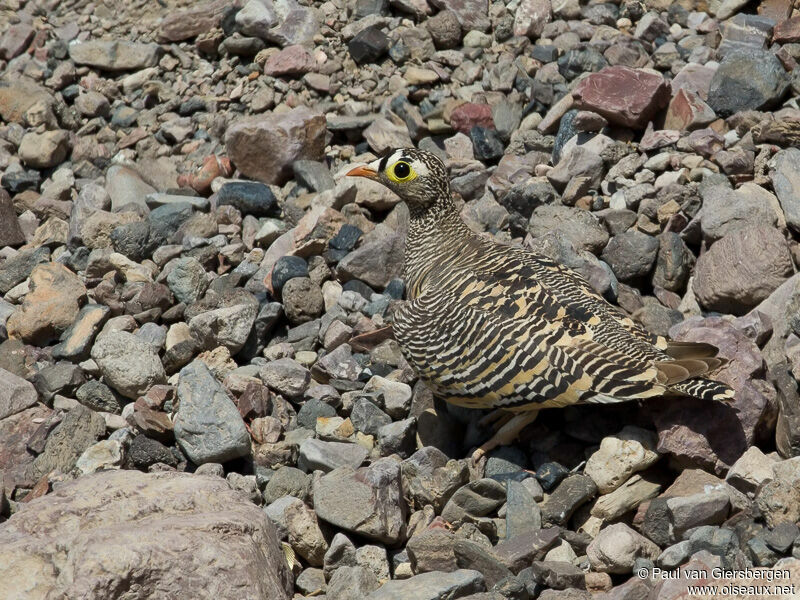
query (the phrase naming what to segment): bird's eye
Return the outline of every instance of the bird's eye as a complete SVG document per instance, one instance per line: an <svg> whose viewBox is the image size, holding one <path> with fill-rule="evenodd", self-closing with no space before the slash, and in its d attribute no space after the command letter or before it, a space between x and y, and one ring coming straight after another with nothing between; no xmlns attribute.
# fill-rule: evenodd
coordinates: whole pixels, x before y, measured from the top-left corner
<svg viewBox="0 0 800 600"><path fill-rule="evenodd" d="M413 170L407 162L399 161L393 165L387 174L395 181L405 181L411 179L414 174Z"/></svg>

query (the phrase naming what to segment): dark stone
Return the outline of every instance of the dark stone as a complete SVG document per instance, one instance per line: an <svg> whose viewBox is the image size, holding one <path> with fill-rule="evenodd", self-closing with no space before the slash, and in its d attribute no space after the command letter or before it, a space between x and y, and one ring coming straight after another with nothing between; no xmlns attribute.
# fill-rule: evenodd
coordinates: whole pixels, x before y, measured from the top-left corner
<svg viewBox="0 0 800 600"><path fill-rule="evenodd" d="M55 394L59 394L71 397L74 391L86 381L82 370L78 366L68 362L60 362L55 364L46 366L37 373L33 380L34 385L41 399L49 403L53 398Z"/></svg>
<svg viewBox="0 0 800 600"><path fill-rule="evenodd" d="M558 59L558 48L553 45L543 45L535 44L531 51L531 57L543 63L549 63Z"/></svg>
<svg viewBox="0 0 800 600"><path fill-rule="evenodd" d="M17 246L25 243L25 238L20 226L10 197L5 190L0 189L0 247L11 246Z"/></svg>
<svg viewBox="0 0 800 600"><path fill-rule="evenodd" d="M563 525L567 523L576 509L597 494L597 487L593 480L587 476L578 474L572 474L563 480L542 505L542 522L548 524Z"/></svg>
<svg viewBox="0 0 800 600"><path fill-rule="evenodd" d="M336 416L336 411L334 407L316 398L312 398L304 403L298 411L297 416L297 422L298 426L314 431L316 427L316 422L318 417L332 417Z"/></svg>
<svg viewBox="0 0 800 600"><path fill-rule="evenodd" d="M599 51L591 47L570 49L558 59L558 68L561 75L570 81L584 73L597 72L607 66L607 61Z"/></svg>
<svg viewBox="0 0 800 600"><path fill-rule="evenodd" d="M47 247L42 247L35 249L23 250L5 261L0 268L0 293L4 294L27 278L38 264L45 263L50 261L50 249Z"/></svg>
<svg viewBox="0 0 800 600"><path fill-rule="evenodd" d="M535 560L541 560L545 555L558 541L560 529L556 527L550 527L536 531L528 531L510 540L501 541L494 546L493 553L499 560L515 574L520 572L523 568L527 567Z"/></svg>
<svg viewBox="0 0 800 600"><path fill-rule="evenodd" d="M128 451L128 459L133 467L144 470L156 463L163 463L172 466L176 466L178 462L177 458L170 449L161 443L144 435L138 435L133 440Z"/></svg>
<svg viewBox="0 0 800 600"><path fill-rule="evenodd" d="M379 60L389 49L389 38L378 28L373 26L365 29L352 38L348 44L348 50L350 55L357 64L373 63Z"/></svg>
<svg viewBox="0 0 800 600"><path fill-rule="evenodd" d="M504 148L502 140L496 130L483 127L476 125L471 128L469 136L473 144L475 157L479 160L486 162L493 163L497 161L503 156Z"/></svg>
<svg viewBox="0 0 800 600"><path fill-rule="evenodd" d="M231 205L238 209L244 216L248 214L258 217L277 216L279 209L276 199L270 188L265 183L238 181L224 184L217 193L217 206Z"/></svg>
<svg viewBox="0 0 800 600"><path fill-rule="evenodd" d="M649 503L641 528L641 533L655 543L662 547L668 545L671 540L671 532L670 515L666 498L655 498Z"/></svg>
<svg viewBox="0 0 800 600"><path fill-rule="evenodd" d="M548 492L555 488L569 473L569 470L557 462L549 462L541 465L537 470L535 475L544 490Z"/></svg>
<svg viewBox="0 0 800 600"><path fill-rule="evenodd" d="M531 566L535 580L548 588L560 590L570 588L585 589L585 573L578 567L568 562L547 560L549 561L534 561Z"/></svg>
<svg viewBox="0 0 800 600"><path fill-rule="evenodd" d="M770 51L752 48L744 52L732 52L722 60L711 81L707 102L718 115L727 116L746 110L761 110L778 104L787 92L790 84L789 77L777 56Z"/></svg>
<svg viewBox="0 0 800 600"><path fill-rule="evenodd" d="M114 110L111 119L111 124L119 128L128 128L134 126L139 116L139 111L136 110L128 106L122 105Z"/></svg>
<svg viewBox="0 0 800 600"><path fill-rule="evenodd" d="M355 279L346 282L343 286L343 291L353 291L359 294L368 301L370 301L372 296L375 292L372 288L362 281Z"/></svg>
<svg viewBox="0 0 800 600"><path fill-rule="evenodd" d="M16 194L28 190L38 190L41 180L41 175L39 171L31 169L26 171L15 171L3 174L0 178L0 185L12 194Z"/></svg>
<svg viewBox="0 0 800 600"><path fill-rule="evenodd" d="M123 398L102 382L95 380L90 380L78 388L75 394L76 399L82 404L91 410L116 414L120 414L124 406L128 401Z"/></svg>
<svg viewBox="0 0 800 600"><path fill-rule="evenodd" d="M357 430L367 434L377 436L379 429L383 426L392 422L391 417L384 412L364 396L355 401L351 410L350 418L354 426Z"/></svg>
<svg viewBox="0 0 800 600"><path fill-rule="evenodd" d="M773 530L767 533L764 537L765 543L771 548L777 552L784 553L788 552L795 540L800 539L800 528L794 523L787 521L783 521L775 526Z"/></svg>
<svg viewBox="0 0 800 600"><path fill-rule="evenodd" d="M404 281L400 279L392 279L389 283L385 288L383 294L393 299L398 300L402 299L404 293L405 287Z"/></svg>
<svg viewBox="0 0 800 600"><path fill-rule="evenodd" d="M552 162L555 166L561 159L561 153L563 148L567 141L573 137L578 133L573 124L576 116L579 112L576 108L566 112L560 121L558 131L556 135L552 152Z"/></svg>
<svg viewBox="0 0 800 600"><path fill-rule="evenodd" d="M152 210L148 216L150 227L150 232L149 243L152 248L171 243L171 239L175 235L182 224L192 216L193 210L191 204L181 202L161 206Z"/></svg>
<svg viewBox="0 0 800 600"><path fill-rule="evenodd" d="M272 288L276 294L280 294L286 282L297 277L308 277L308 264L303 258L295 256L283 256L277 260L272 270L271 279Z"/></svg>
<svg viewBox="0 0 800 600"><path fill-rule="evenodd" d="M362 231L357 227L353 225L344 223L337 234L330 240L329 245L331 248L348 252L354 248L362 235Z"/></svg>
<svg viewBox="0 0 800 600"><path fill-rule="evenodd" d="M206 101L200 97L194 96L183 102L181 104L178 109L178 114L182 116L189 116L197 112L207 111Z"/></svg>
<svg viewBox="0 0 800 600"><path fill-rule="evenodd" d="M136 262L139 262L151 253L151 248L149 243L150 237L150 226L149 222L145 220L124 224L117 227L111 232L110 239L115 250Z"/></svg>
<svg viewBox="0 0 800 600"><path fill-rule="evenodd" d="M657 239L637 230L630 230L611 238L600 256L611 268L615 275L620 281L629 282L642 278L649 274L655 262L659 248L659 243Z"/></svg>

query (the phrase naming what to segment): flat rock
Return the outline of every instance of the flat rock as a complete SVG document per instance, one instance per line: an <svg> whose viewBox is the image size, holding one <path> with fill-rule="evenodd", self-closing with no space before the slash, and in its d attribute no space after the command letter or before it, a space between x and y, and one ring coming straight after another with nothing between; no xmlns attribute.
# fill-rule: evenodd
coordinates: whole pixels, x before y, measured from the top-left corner
<svg viewBox="0 0 800 600"><path fill-rule="evenodd" d="M10 197L8 193L5 189L0 188L0 247L9 246L17 246L25 243L25 237L21 228Z"/></svg>
<svg viewBox="0 0 800 600"><path fill-rule="evenodd" d="M301 106L286 113L276 113L257 116L234 123L226 132L225 141L228 154L237 167L244 175L266 183L282 185L292 176L292 163L297 160L322 160L326 133L326 121L323 115Z"/></svg>
<svg viewBox="0 0 800 600"><path fill-rule="evenodd" d="M665 107L670 99L670 84L660 76L646 71L623 66L611 66L584 78L572 92L577 107L598 113L611 123L635 129L644 127L660 109Z"/></svg>
<svg viewBox="0 0 800 600"><path fill-rule="evenodd" d="M0 530L0 597L80 597L89 600L108 599L108 590L126 588L133 578L143 598L197 596L197 590L218 599L267 598L289 600L292 590L291 578L274 529L264 513L220 478L171 472L148 474L132 471L104 471L64 483L51 493L26 504Z"/></svg>
<svg viewBox="0 0 800 600"><path fill-rule="evenodd" d="M234 355L239 352L247 340L258 313L258 305L254 302L226 307L204 312L192 318L189 322L189 327L192 334L202 347L209 350L223 345Z"/></svg>
<svg viewBox="0 0 800 600"><path fill-rule="evenodd" d="M380 459L369 466L354 470L349 467L341 467L325 475L318 480L314 488L314 506L318 516L333 525L368 538L390 544L400 541L405 534L405 524L404 517L406 509L405 501L402 496L399 464L390 459Z"/></svg>
<svg viewBox="0 0 800 600"><path fill-rule="evenodd" d="M61 263L49 263L35 267L31 273L28 293L23 301L22 308L10 316L6 324L9 336L22 338L26 342L43 345L57 338L75 321L80 309L80 305L86 300L86 289L80 278Z"/></svg>
<svg viewBox="0 0 800 600"><path fill-rule="evenodd" d="M461 569L448 573L434 572L421 574L402 580L391 580L375 591L366 596L365 600L406 600L412 598L416 600L455 600L459 598L464 598L472 594L485 591L484 577L478 571Z"/></svg>
<svg viewBox="0 0 800 600"><path fill-rule="evenodd" d="M800 148L788 148L777 152L772 161L772 169L770 173L774 189L786 219L787 224L795 231L800 231Z"/></svg>
<svg viewBox="0 0 800 600"><path fill-rule="evenodd" d="M69 56L76 64L89 66L108 71L119 71L138 70L155 66L161 54L161 48L156 44L139 43L121 40L107 41L92 40L80 43L73 43L69 45Z"/></svg>
<svg viewBox="0 0 800 600"><path fill-rule="evenodd" d="M235 405L222 386L203 362L196 360L180 371L177 390L179 405L174 420L175 437L183 452L197 465L212 462L223 463L233 459L248 455L250 451L250 436Z"/></svg>
<svg viewBox="0 0 800 600"><path fill-rule="evenodd" d="M32 384L24 379L4 369L0 368L0 420L20 412L36 404L38 397L36 390Z"/></svg>

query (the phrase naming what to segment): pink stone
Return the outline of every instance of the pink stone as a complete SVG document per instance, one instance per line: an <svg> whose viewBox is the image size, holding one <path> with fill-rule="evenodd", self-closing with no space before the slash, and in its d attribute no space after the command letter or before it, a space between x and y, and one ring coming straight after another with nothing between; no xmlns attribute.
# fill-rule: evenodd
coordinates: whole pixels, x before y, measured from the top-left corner
<svg viewBox="0 0 800 600"><path fill-rule="evenodd" d="M622 66L607 67L596 73L591 74L581 81L573 92L576 107L596 112L606 118L610 123L635 129L644 127L656 114L659 110L668 104L670 96L670 84L660 76L646 71Z"/></svg>
<svg viewBox="0 0 800 600"><path fill-rule="evenodd" d="M450 120L450 125L456 130L468 135L473 126L480 126L485 128L494 129L495 127L493 120L491 107L487 104L466 103L458 107L451 113Z"/></svg>
<svg viewBox="0 0 800 600"><path fill-rule="evenodd" d="M681 71L672 79L672 90L674 95L678 90L683 89L697 93L703 101L707 99L711 80L715 72L712 68L693 63L689 63L681 69Z"/></svg>
<svg viewBox="0 0 800 600"><path fill-rule="evenodd" d="M301 45L292 45L275 54L267 60L264 66L264 74L270 76L293 75L302 75L316 70L316 62L313 56L306 48Z"/></svg>
<svg viewBox="0 0 800 600"><path fill-rule="evenodd" d="M782 22L775 26L773 34L773 43L793 43L800 42L800 17L793 17Z"/></svg>
<svg viewBox="0 0 800 600"><path fill-rule="evenodd" d="M5 60L10 60L23 53L34 37L34 30L29 24L21 23L9 27L0 41L0 59Z"/></svg>
<svg viewBox="0 0 800 600"><path fill-rule="evenodd" d="M193 38L203 33L209 32L219 26L223 12L232 4L227 0L215 0L197 7L172 13L165 17L158 30L158 41L163 42L177 42Z"/></svg>
<svg viewBox="0 0 800 600"><path fill-rule="evenodd" d="M552 9L550 0L522 0L516 10L514 24L514 36L537 38L541 36L544 26L552 20Z"/></svg>
<svg viewBox="0 0 800 600"><path fill-rule="evenodd" d="M681 89L673 98L668 107L664 125L664 129L691 130L708 125L716 119L714 111L702 100L698 94L689 90Z"/></svg>

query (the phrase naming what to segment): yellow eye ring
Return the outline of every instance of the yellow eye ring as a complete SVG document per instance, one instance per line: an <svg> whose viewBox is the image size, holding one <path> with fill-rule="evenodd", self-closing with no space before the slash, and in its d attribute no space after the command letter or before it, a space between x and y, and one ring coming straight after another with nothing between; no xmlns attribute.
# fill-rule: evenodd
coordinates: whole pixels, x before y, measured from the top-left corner
<svg viewBox="0 0 800 600"><path fill-rule="evenodd" d="M386 170L386 175L390 180L398 183L408 181L414 179L417 175L409 163L404 161L398 161Z"/></svg>

